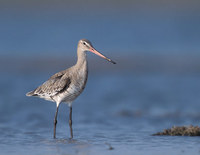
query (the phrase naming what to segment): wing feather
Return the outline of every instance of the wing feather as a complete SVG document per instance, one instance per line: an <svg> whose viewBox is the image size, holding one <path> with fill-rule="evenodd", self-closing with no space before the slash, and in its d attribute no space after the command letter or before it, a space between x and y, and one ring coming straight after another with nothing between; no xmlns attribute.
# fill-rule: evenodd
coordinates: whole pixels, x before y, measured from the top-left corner
<svg viewBox="0 0 200 155"><path fill-rule="evenodd" d="M71 82L70 78L69 77L65 77L63 76L64 74L63 72L59 72L52 76L49 80L45 82L40 86L33 91L26 94L29 96L51 96L49 97L56 95L58 93L63 91L68 88Z"/></svg>

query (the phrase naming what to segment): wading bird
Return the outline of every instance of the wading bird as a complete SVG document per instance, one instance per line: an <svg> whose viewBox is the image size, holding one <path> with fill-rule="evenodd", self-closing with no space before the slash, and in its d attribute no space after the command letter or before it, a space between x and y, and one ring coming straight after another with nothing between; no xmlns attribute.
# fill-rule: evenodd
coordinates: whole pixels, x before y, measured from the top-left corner
<svg viewBox="0 0 200 155"><path fill-rule="evenodd" d="M85 87L87 81L88 73L88 69L86 52L89 51L105 59L114 64L116 63L103 55L94 48L89 40L85 39L83 39L78 42L77 53L77 63L73 66L67 69L57 73L52 76L45 82L40 86L34 90L25 94L28 96L34 96L42 98L49 101L56 102L56 111L54 121L54 138L56 138L56 130L57 118L59 106L61 102L67 103L70 109L69 118L69 123L71 138L73 138L72 121L72 102L81 94Z"/></svg>

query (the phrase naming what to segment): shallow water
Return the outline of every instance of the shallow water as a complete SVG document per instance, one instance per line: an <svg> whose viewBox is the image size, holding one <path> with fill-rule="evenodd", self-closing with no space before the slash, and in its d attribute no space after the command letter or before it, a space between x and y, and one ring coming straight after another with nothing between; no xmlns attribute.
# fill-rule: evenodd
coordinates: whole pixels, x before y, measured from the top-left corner
<svg viewBox="0 0 200 155"><path fill-rule="evenodd" d="M129 155L134 154L199 154L200 151L199 146L200 141L199 137L180 137L152 136L152 134L175 125L198 125L200 120L199 107L200 79L199 75L174 75L146 74L136 75L128 73L120 74L116 73L110 74L106 73L102 74L94 73L90 74L86 88L83 93L73 104L73 119L74 139L70 141L69 136L68 118L69 110L67 105L62 104L59 111L57 129L57 139L53 139L53 121L55 110L55 104L41 99L25 97L25 93L33 89L44 81L49 77L49 73L25 75L14 73L12 74L5 74L1 76L0 85L1 88L0 93L0 146L1 150L0 154L19 154L23 155L28 154L64 154L68 155L79 154L83 155L88 154L125 154Z"/></svg>
<svg viewBox="0 0 200 155"><path fill-rule="evenodd" d="M0 89L0 154L5 155L36 155L53 154L72 155L76 154L85 155L94 155L111 154L115 155L150 154L154 155L183 154L200 154L199 143L199 137L175 137L153 136L151 135L174 125L199 125L200 115L200 95L199 54L200 49L199 42L200 35L199 2L195 1L132 1L89 1L46 1L21 0L16 2L6 1L0 1ZM88 38L99 51L117 61L117 67L108 67L106 63L100 63L92 56L93 61L90 66L92 72L89 77L85 92L73 103L73 119L74 139L70 140L68 121L69 110L66 104L61 105L58 117L57 132L57 139L53 139L53 121L56 107L54 103L31 97L26 97L25 94L49 78L50 74L54 70L58 71L75 60L77 41L82 38Z"/></svg>

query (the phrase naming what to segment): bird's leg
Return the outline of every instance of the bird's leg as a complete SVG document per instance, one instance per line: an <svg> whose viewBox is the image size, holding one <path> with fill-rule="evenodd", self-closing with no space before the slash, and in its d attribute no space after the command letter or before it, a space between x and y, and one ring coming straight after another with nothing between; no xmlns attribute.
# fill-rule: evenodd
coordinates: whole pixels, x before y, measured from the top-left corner
<svg viewBox="0 0 200 155"><path fill-rule="evenodd" d="M54 121L54 140L56 137L56 131L57 117L58 112L59 104L56 108L56 111Z"/></svg>
<svg viewBox="0 0 200 155"><path fill-rule="evenodd" d="M72 125L72 107L70 106L69 120L69 125L70 129L71 139L73 138L73 134Z"/></svg>

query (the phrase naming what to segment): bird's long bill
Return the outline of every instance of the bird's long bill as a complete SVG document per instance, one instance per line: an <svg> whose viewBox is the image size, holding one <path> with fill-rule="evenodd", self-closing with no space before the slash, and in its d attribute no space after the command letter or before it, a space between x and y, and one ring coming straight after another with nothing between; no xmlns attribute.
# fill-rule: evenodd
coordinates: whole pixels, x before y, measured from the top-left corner
<svg viewBox="0 0 200 155"><path fill-rule="evenodd" d="M94 48L90 48L89 51L101 57L114 64L115 64L117 63L112 60L106 57L95 49Z"/></svg>

